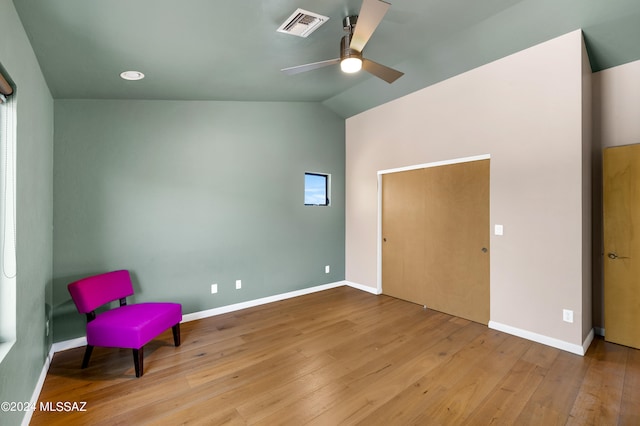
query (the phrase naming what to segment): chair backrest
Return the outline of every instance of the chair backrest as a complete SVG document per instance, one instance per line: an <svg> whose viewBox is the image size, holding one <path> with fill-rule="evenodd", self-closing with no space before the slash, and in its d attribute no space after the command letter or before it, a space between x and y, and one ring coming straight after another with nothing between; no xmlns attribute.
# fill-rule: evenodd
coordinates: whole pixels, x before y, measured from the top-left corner
<svg viewBox="0 0 640 426"><path fill-rule="evenodd" d="M68 289L79 313L84 314L92 312L97 308L109 302L130 296L134 294L133 288L128 270L118 270L84 278L69 284Z"/></svg>

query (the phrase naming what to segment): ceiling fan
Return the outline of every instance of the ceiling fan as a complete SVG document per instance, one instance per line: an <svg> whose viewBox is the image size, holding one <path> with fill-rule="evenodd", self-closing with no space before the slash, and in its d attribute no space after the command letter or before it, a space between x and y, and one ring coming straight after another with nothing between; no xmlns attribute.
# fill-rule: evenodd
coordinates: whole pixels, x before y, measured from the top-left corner
<svg viewBox="0 0 640 426"><path fill-rule="evenodd" d="M341 39L340 57L333 59L281 69L284 74L292 75L339 63L343 72L354 73L362 69L387 82L392 83L403 75L404 73L370 60L363 57L362 52L370 38L391 5L383 0L363 0L359 15L344 17L343 26L347 34Z"/></svg>

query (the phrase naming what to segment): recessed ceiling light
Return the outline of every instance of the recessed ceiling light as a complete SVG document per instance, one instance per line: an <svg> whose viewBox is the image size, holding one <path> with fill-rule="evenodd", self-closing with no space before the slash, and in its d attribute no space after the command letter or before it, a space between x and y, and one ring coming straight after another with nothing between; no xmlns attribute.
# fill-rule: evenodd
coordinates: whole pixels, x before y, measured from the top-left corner
<svg viewBox="0 0 640 426"><path fill-rule="evenodd" d="M120 77L126 80L140 80L144 78L144 74L142 72L136 71L125 71L120 74Z"/></svg>

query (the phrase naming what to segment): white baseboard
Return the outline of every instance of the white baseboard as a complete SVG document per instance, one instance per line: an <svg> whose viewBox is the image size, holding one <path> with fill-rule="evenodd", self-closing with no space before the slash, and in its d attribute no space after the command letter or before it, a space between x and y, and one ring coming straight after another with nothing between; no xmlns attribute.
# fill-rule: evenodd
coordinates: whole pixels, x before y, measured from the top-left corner
<svg viewBox="0 0 640 426"><path fill-rule="evenodd" d="M595 330L592 328L588 334L586 338L583 343L582 350L582 355L586 354L587 351L593 340L595 336Z"/></svg>
<svg viewBox="0 0 640 426"><path fill-rule="evenodd" d="M86 336L76 338L72 339L55 343L52 345L51 354L69 349L85 346L87 343Z"/></svg>
<svg viewBox="0 0 640 426"><path fill-rule="evenodd" d="M46 358L38 380L32 394L30 402L32 407L37 406L38 400L46 378L48 371L50 365L54 354L53 345ZM25 414L22 421L21 426L28 426L31 420L33 414L33 410L25 410Z"/></svg>
<svg viewBox="0 0 640 426"><path fill-rule="evenodd" d="M210 317L236 311L248 308L275 302L304 295L342 286L348 285L346 281L340 281L338 282L330 283L309 288L294 291L271 296L239 303L183 315L183 322L187 322Z"/></svg>
<svg viewBox="0 0 640 426"><path fill-rule="evenodd" d="M491 320L488 325L490 328L530 340L539 343L569 352L582 356L584 356L594 337L594 330L592 329L584 341L582 345L573 344L565 341L532 332L496 322Z"/></svg>
<svg viewBox="0 0 640 426"><path fill-rule="evenodd" d="M348 281L344 281L345 285L355 288L362 291L368 292L372 294L377 295L381 294L381 293L377 288L352 282Z"/></svg>

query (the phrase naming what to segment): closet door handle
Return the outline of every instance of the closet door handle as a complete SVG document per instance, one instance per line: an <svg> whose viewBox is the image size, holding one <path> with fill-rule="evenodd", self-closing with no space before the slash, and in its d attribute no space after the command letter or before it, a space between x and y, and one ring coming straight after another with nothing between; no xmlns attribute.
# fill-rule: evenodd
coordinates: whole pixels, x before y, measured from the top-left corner
<svg viewBox="0 0 640 426"><path fill-rule="evenodd" d="M614 252L609 252L606 256L613 260L620 259L629 259L629 257L619 256Z"/></svg>

